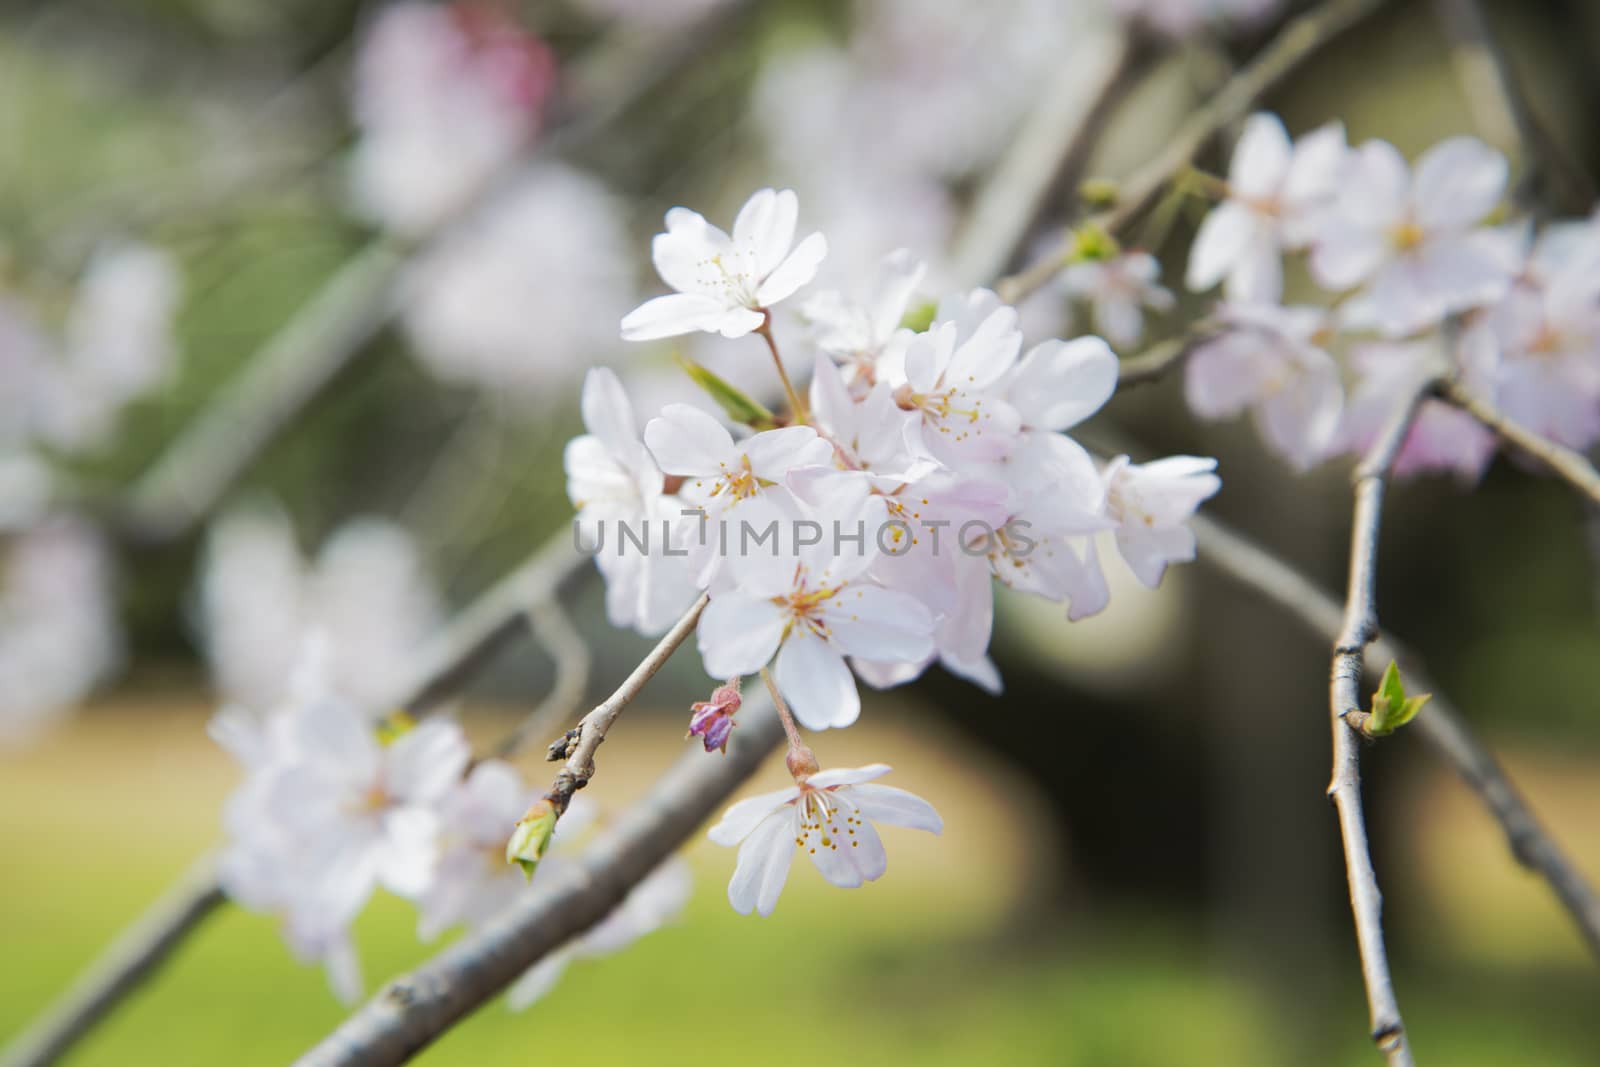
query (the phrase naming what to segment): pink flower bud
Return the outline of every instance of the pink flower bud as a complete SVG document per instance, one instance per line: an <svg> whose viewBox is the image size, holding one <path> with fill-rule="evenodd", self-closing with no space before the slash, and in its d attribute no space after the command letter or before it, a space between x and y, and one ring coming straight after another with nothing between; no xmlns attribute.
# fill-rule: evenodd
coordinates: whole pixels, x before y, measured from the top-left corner
<svg viewBox="0 0 1600 1067"><path fill-rule="evenodd" d="M733 717L740 707L742 702L739 690L739 679L733 679L713 691L708 701L696 702L691 705L691 718L688 736L702 736L706 752L725 751L734 724Z"/></svg>

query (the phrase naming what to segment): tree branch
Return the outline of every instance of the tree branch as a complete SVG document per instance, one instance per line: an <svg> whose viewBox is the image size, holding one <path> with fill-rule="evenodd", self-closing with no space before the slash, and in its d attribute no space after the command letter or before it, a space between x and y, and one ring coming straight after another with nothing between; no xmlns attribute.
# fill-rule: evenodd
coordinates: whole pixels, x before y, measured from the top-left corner
<svg viewBox="0 0 1600 1067"><path fill-rule="evenodd" d="M992 279L1007 271L1055 201L1069 195L1113 113L1153 66L1157 48L1125 28L1102 48L1090 44L1085 62L1063 63L1003 156L980 189L952 254L956 277Z"/></svg>
<svg viewBox="0 0 1600 1067"><path fill-rule="evenodd" d="M585 715L578 725L550 747L549 757L552 761L565 758L566 764L558 774L546 798L552 803L558 816L564 813L574 793L588 784L595 771L594 756L616 719L694 631L710 597L702 593L695 602L609 697Z"/></svg>
<svg viewBox="0 0 1600 1067"><path fill-rule="evenodd" d="M135 922L30 1029L0 1055L0 1067L41 1067L58 1059L166 960L203 918L225 901L208 856ZM568 532L564 528L530 559L460 612L419 656L422 664L393 703L420 715L451 697L474 671L522 627L530 606L553 600L588 561L570 545Z"/></svg>
<svg viewBox="0 0 1600 1067"><path fill-rule="evenodd" d="M1347 596L1343 625L1334 643L1330 687L1333 768L1327 794L1336 806L1347 867L1349 890L1369 1007L1372 1037L1390 1064L1411 1067L1413 1061L1406 1038L1386 954L1381 919L1382 900L1370 854L1362 803L1359 761L1362 736L1345 716L1360 707L1364 651L1378 633L1376 606L1376 572L1383 497L1387 477L1415 419L1419 405L1437 382L1425 379L1404 396L1400 405L1354 472L1355 498Z"/></svg>
<svg viewBox="0 0 1600 1067"><path fill-rule="evenodd" d="M1533 459L1588 498L1591 503L1600 504L1600 472L1581 454L1535 433L1504 415L1489 402L1475 395L1459 383L1453 381L1445 384L1442 393L1443 399L1470 415L1509 445Z"/></svg>
<svg viewBox="0 0 1600 1067"><path fill-rule="evenodd" d="M1321 6L1293 20L1244 67L1225 84L1207 105L1192 114L1179 128L1162 153L1120 184L1117 205L1090 221L1116 236L1122 237L1167 186L1220 130L1245 116L1258 98L1300 67L1327 44L1382 6L1385 0L1327 0ZM1000 281L997 288L1002 300L1015 305L1049 281L1063 266L1071 241L1025 270ZM1017 234L1017 241L1025 240L1025 234Z"/></svg>
<svg viewBox="0 0 1600 1067"><path fill-rule="evenodd" d="M126 928L105 951L52 1006L7 1047L0 1061L6 1067L33 1067L55 1061L149 976L175 947L202 924L224 899L216 878L214 856L204 856L134 923Z"/></svg>
<svg viewBox="0 0 1600 1067"><path fill-rule="evenodd" d="M1434 0L1435 12L1449 39L1452 64L1475 122L1487 140L1508 152L1519 148L1535 178L1567 208L1576 212L1588 211L1596 196L1595 185L1584 169L1550 133L1531 105L1506 51L1493 32L1480 0Z"/></svg>
<svg viewBox="0 0 1600 1067"><path fill-rule="evenodd" d="M402 1063L505 988L525 970L608 915L640 881L683 844L760 765L783 737L775 712L764 694L754 693L746 699L725 757L711 756L692 747L575 865L538 876L526 898L504 917L480 931L466 935L411 974L397 978L296 1063L297 1067L380 1067Z"/></svg>

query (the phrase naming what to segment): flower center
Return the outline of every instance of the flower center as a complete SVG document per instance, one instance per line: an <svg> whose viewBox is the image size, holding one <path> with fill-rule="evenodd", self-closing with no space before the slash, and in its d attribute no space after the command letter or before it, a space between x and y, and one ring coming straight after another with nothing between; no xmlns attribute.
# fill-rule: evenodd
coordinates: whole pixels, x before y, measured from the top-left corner
<svg viewBox="0 0 1600 1067"><path fill-rule="evenodd" d="M852 848L859 847L856 829L863 824L858 810L847 799L831 790L821 790L802 783L801 796L796 800L797 809L796 846L807 850L808 854L815 855L819 849L837 851L842 844Z"/></svg>
<svg viewBox="0 0 1600 1067"><path fill-rule="evenodd" d="M1426 235L1424 230L1416 223L1410 220L1394 225L1389 232L1390 241L1397 250L1403 252L1412 250L1422 243Z"/></svg>
<svg viewBox="0 0 1600 1067"><path fill-rule="evenodd" d="M759 280L756 276L754 249L741 246L732 246L724 251L699 262L700 288L729 302L754 309L757 305L755 295Z"/></svg>
<svg viewBox="0 0 1600 1067"><path fill-rule="evenodd" d="M737 467L730 470L726 464L719 464L723 472L716 485L709 495L715 497L725 492L731 500L738 501L755 496L761 487L761 480L754 474L748 454L741 456Z"/></svg>
<svg viewBox="0 0 1600 1067"><path fill-rule="evenodd" d="M842 589L843 585L810 587L802 582L788 596L772 598L774 603L786 609L791 616L790 627L798 623L805 626L814 634L824 637L828 636L829 628L822 612L825 605Z"/></svg>

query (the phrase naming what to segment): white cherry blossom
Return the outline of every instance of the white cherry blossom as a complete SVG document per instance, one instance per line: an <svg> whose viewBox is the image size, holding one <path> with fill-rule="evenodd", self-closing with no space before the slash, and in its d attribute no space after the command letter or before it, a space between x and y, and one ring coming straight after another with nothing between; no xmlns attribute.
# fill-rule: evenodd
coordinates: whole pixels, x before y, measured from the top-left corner
<svg viewBox="0 0 1600 1067"><path fill-rule="evenodd" d="M944 822L930 804L911 793L874 782L892 769L885 764L873 764L859 768L820 771L786 789L742 800L730 807L707 835L716 844L740 849L728 892L730 903L741 914L772 915L797 852L808 856L831 885L854 889L885 874L887 857L875 824L895 825L941 834Z"/></svg>
<svg viewBox="0 0 1600 1067"><path fill-rule="evenodd" d="M678 206L666 214L667 232L655 236L651 255L661 279L678 292L646 302L622 319L621 332L625 340L642 341L701 331L718 333L734 339L763 327L767 310L812 280L828 249L824 236L815 232L794 246L799 203L793 190L776 191L767 187L753 194L737 215L731 235L708 223L700 214Z"/></svg>
<svg viewBox="0 0 1600 1067"><path fill-rule="evenodd" d="M1063 270L1059 279L1062 289L1074 298L1091 305L1095 329L1118 348L1126 348L1137 344L1143 335L1145 309L1165 314L1175 306L1175 298L1169 290L1158 284L1160 266L1155 257L1146 252L1134 251L1111 257L1074 263Z"/></svg>
<svg viewBox="0 0 1600 1067"><path fill-rule="evenodd" d="M1326 457L1337 431L1343 406L1341 368L1327 350L1333 331L1328 313L1318 308L1244 304L1222 306L1217 315L1225 327L1221 333L1196 346L1185 365L1185 393L1190 409L1205 419L1232 418L1248 410L1268 448L1285 458L1296 470L1305 471Z"/></svg>
<svg viewBox="0 0 1600 1067"><path fill-rule="evenodd" d="M863 300L857 301L836 290L815 293L803 306L802 313L812 326L819 350L843 364L847 382L871 385L877 378L876 363L904 320L912 297L926 273L926 265L902 248L890 254L881 263L873 287Z"/></svg>
<svg viewBox="0 0 1600 1067"><path fill-rule="evenodd" d="M1276 302L1282 296L1282 251L1302 247L1312 238L1321 215L1331 205L1347 150L1343 126L1333 122L1292 143L1279 117L1260 112L1247 119L1230 163L1227 197L1212 209L1199 229L1189 255L1186 283L1192 291L1206 290L1226 279L1226 295L1230 301Z"/></svg>
<svg viewBox="0 0 1600 1067"><path fill-rule="evenodd" d="M1332 209L1324 216L1312 249L1310 268L1319 285L1344 291L1364 283L1362 314L1388 336L1400 337L1439 322L1445 315L1491 301L1505 291L1512 269L1503 237L1478 225L1499 203L1508 177L1505 158L1476 139L1461 137L1440 142L1418 160L1414 173L1392 144L1369 140L1347 156Z"/></svg>
<svg viewBox="0 0 1600 1067"><path fill-rule="evenodd" d="M1221 489L1220 479L1214 474L1216 459L1177 455L1142 464L1133 464L1124 456L1113 459L1104 470L1107 515L1115 522L1115 545L1137 579L1148 588L1157 588L1167 567L1172 563L1193 561L1196 549L1195 535L1185 524L1203 502Z"/></svg>

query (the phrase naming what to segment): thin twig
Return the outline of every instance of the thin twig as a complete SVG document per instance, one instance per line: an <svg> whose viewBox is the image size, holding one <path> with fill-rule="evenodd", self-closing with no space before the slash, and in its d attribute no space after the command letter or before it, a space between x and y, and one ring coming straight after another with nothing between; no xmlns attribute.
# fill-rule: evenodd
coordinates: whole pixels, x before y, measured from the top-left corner
<svg viewBox="0 0 1600 1067"><path fill-rule="evenodd" d="M1410 1067L1413 1063L1395 993L1384 941L1381 917L1382 899L1372 862L1362 802L1359 764L1362 735L1346 718L1346 713L1359 708L1365 648L1377 636L1376 573L1383 497L1388 475L1413 423L1420 404L1437 383L1429 378L1408 392L1354 472L1355 498L1347 596L1343 625L1334 643L1330 687L1333 768L1328 793L1337 810L1347 869L1350 896L1369 1007L1372 1039L1391 1065Z"/></svg>
<svg viewBox="0 0 1600 1067"><path fill-rule="evenodd" d="M638 57L636 41L598 47L567 78L578 88L560 101L550 130L486 178L428 232L411 239L381 235L344 265L247 363L245 367L167 447L150 468L111 509L115 520L135 539L162 542L180 537L211 512L236 479L304 408L400 310L395 293L411 260L461 223L474 218L518 179L532 152L544 156L571 151L660 90L663 84L720 42L758 0L734 0L675 38L657 56Z"/></svg>
<svg viewBox="0 0 1600 1067"><path fill-rule="evenodd" d="M1458 382L1453 381L1445 384L1442 395L1445 400L1470 415L1512 447L1537 461L1594 503L1600 505L1600 472L1581 454L1546 438L1510 419L1487 401L1476 395Z"/></svg>
<svg viewBox="0 0 1600 1067"><path fill-rule="evenodd" d="M752 775L784 736L766 696L756 692L746 699L725 756L710 756L692 747L629 812L572 866L538 875L526 898L496 922L465 936L411 974L397 978L297 1062L295 1067L386 1067L404 1062L501 991L528 968L608 915L634 887L687 840L694 830Z"/></svg>
<svg viewBox="0 0 1600 1067"><path fill-rule="evenodd" d="M1102 46L1093 41L1080 44L1081 62L1063 63L1005 153L980 188L952 253L956 277L992 279L1009 269L1022 246L1058 202L1070 194L1111 116L1152 67L1158 49L1125 28Z"/></svg>
<svg viewBox="0 0 1600 1067"><path fill-rule="evenodd" d="M1520 147L1534 181L1523 185L1540 185L1570 211L1588 211L1597 196L1593 180L1537 116L1506 51L1494 33L1480 0L1434 0L1435 12L1450 41L1451 59L1473 120L1488 141L1509 152Z"/></svg>
<svg viewBox="0 0 1600 1067"><path fill-rule="evenodd" d="M1305 63L1324 46L1382 6L1385 0L1330 0L1292 21L1220 90L1207 105L1192 114L1170 140L1164 151L1120 184L1117 204L1091 221L1114 236L1122 236L1212 138L1225 127L1244 117L1259 97ZM1014 305L1048 282L1064 265L1070 241L1028 268L999 282L997 288L1003 300Z"/></svg>
<svg viewBox="0 0 1600 1067"><path fill-rule="evenodd" d="M703 593L612 694L584 716L577 726L549 748L551 761L564 758L566 762L546 796L559 816L565 811L574 793L588 784L595 771L594 756L616 719L694 631L710 597Z"/></svg>
<svg viewBox="0 0 1600 1067"><path fill-rule="evenodd" d="M1432 698L1407 728L1449 765L1494 817L1516 862L1546 881L1570 915L1593 952L1600 959L1600 898L1571 860L1547 832L1514 785L1437 682L1430 678L1422 659L1391 634L1381 633L1366 650L1365 667L1376 675L1391 661L1398 663L1409 689L1432 693ZM1309 633L1329 642L1338 639L1344 610L1331 594L1300 571L1217 520L1200 513L1189 521L1200 548L1198 559L1265 597L1304 625Z"/></svg>
<svg viewBox="0 0 1600 1067"><path fill-rule="evenodd" d="M1215 327L1208 324L1197 324L1195 327L1177 336L1158 342L1141 352L1119 362L1118 375L1118 390L1156 382L1181 365L1195 348L1210 337Z"/></svg>
<svg viewBox="0 0 1600 1067"><path fill-rule="evenodd" d="M592 662L588 646L559 602L553 598L532 605L528 611L535 641L547 652L554 666L555 678L550 692L516 727L491 748L490 756L507 760L520 753L530 739L544 735L575 713L587 688Z"/></svg>

